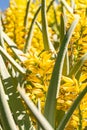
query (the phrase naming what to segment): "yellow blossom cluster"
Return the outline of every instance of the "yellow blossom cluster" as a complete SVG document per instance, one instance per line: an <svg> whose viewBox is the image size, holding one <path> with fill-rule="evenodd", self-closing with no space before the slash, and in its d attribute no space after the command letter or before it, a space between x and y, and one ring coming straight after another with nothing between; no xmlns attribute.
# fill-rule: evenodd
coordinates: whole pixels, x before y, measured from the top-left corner
<svg viewBox="0 0 87 130"><path fill-rule="evenodd" d="M70 46L72 49L72 51L71 52L74 58L74 61L77 61L83 54L87 53L87 1L85 0L84 1L80 0L75 0L75 5L74 12L75 14L79 14L80 18L79 22L76 28L74 34L73 32L73 37L71 39ZM87 66L87 62L86 61L83 67L83 72L84 70L87 74L87 68L86 70Z"/></svg>
<svg viewBox="0 0 87 130"><path fill-rule="evenodd" d="M57 100L57 108L58 110L62 110L66 113L67 111L70 107L76 98L79 94L87 85L87 73L83 74L82 74L79 79L79 82L75 77L71 78L63 76L62 77L62 82L60 88L60 92L59 96ZM71 118L67 126L66 125L66 130L75 129L80 127L80 124L81 126L81 127L83 130L86 126L87 128L87 107L86 109L87 103L87 93L84 98L83 98L81 102L77 108L74 112L74 113ZM81 124L80 123L81 121Z"/></svg>
<svg viewBox="0 0 87 130"><path fill-rule="evenodd" d="M39 54L39 56L37 52L33 53L31 52L27 55L26 55L28 59L28 60L25 61L24 64L28 70L28 75L26 75L26 81L29 83L26 85L26 89L30 96L32 100L36 103L38 101L36 100L40 98L41 102L42 108L44 108L44 104L46 96L46 93L48 89L49 83L51 76L54 63L54 59L52 57L52 52L48 51L43 51Z"/></svg>
<svg viewBox="0 0 87 130"><path fill-rule="evenodd" d="M30 50L25 54L28 60L24 61L23 65L26 67L27 71L25 78L26 82L26 86L25 86L27 93L29 93L30 98L36 103L39 98L41 102L42 111L43 111L44 105L45 100L50 80L53 68L55 61L53 54L50 50L46 51L44 49L42 34L41 30L40 30L36 24L35 23L33 33ZM23 50L24 45L26 42L26 37L29 31L30 26L35 13L37 9L41 2L40 0L32 1L30 4L29 12L27 22L27 29L24 23L26 12L27 4L27 0L10 0L10 7L6 10L5 14L6 18L4 20L4 24L5 32L6 32L8 36L10 36L20 49ZM74 14L78 14L80 15L80 19L78 24L76 28L70 41L69 48L69 57L71 61L70 63L70 67L72 67L75 62L78 61L81 56L87 52L87 0L75 0ZM65 112L66 113L72 104L75 99L83 89L83 88L87 86L87 62L85 62L82 72L78 81L74 75L71 77L66 76L62 76L60 90L59 96L57 99L57 110L61 110ZM59 3L57 6L57 2L56 4L52 5L47 13L48 29L50 39L53 43L58 44L60 41L60 37L59 39L60 33L60 27L59 29L60 23L60 16L62 15L61 11L61 7ZM86 126L87 128L87 93L75 111L66 127L66 130L75 130L80 128L85 129ZM70 13L66 11L67 20L66 27L66 31L70 26L70 25L74 18ZM41 26L41 11L38 15L37 20ZM47 6L48 6L51 0L47 0L46 2ZM57 50L59 49L57 44ZM68 1L70 5L70 1L68 0Z"/></svg>
<svg viewBox="0 0 87 130"><path fill-rule="evenodd" d="M10 3L10 7L6 10L5 14L6 18L4 21L4 27L5 31L10 38L11 36L11 40L12 38L13 40L18 46L18 48L22 49L25 41L24 37L25 35L24 26L24 22L25 12L26 8L27 0L23 1L25 0L17 0L19 1L15 0L11 0Z"/></svg>

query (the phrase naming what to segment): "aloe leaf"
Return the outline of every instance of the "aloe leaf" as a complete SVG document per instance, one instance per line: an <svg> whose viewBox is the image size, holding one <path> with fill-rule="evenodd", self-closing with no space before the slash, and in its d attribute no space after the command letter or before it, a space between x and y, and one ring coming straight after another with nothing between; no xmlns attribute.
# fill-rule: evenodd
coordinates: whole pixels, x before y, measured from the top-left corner
<svg viewBox="0 0 87 130"><path fill-rule="evenodd" d="M7 101L5 93L3 87L1 80L0 78L0 118L4 129L7 130L7 129L10 130L17 130L17 127L19 126L16 125L14 120L10 109Z"/></svg>
<svg viewBox="0 0 87 130"><path fill-rule="evenodd" d="M60 0L61 2L70 13L73 14L73 8L71 8L65 0Z"/></svg>
<svg viewBox="0 0 87 130"><path fill-rule="evenodd" d="M53 6L54 11L54 15L55 23L57 30L59 31L60 28L57 21L57 17L56 13L55 6ZM63 30L62 29L62 31L63 31ZM60 36L61 36L61 35L60 34Z"/></svg>
<svg viewBox="0 0 87 130"><path fill-rule="evenodd" d="M66 19L65 8L63 4L61 4L61 11L62 13L60 19L61 23L60 21L60 44L61 44L65 34L66 34L66 21L67 23ZM68 52L67 50L65 57L63 67L63 73L61 74L65 75L68 75L69 73L69 61Z"/></svg>
<svg viewBox="0 0 87 130"><path fill-rule="evenodd" d="M4 62L3 63L3 59L1 55L0 56L0 74L5 78L9 77L10 76L8 72Z"/></svg>
<svg viewBox="0 0 87 130"><path fill-rule="evenodd" d="M70 77L74 74L75 76L77 74L81 67L87 59L87 53L83 55L75 65L74 65L69 74L69 78Z"/></svg>
<svg viewBox="0 0 87 130"><path fill-rule="evenodd" d="M36 19L39 12L41 8L41 5L37 10L32 21L28 34L26 41L26 43L24 47L24 53L25 53L30 49L32 36L33 34L33 30L35 22Z"/></svg>
<svg viewBox="0 0 87 130"><path fill-rule="evenodd" d="M23 79L23 77L19 78L21 77L17 76L16 77L10 76L9 71L8 71L4 61L3 58L0 58L0 69L1 74L3 87L4 90L6 95L7 95L8 99L8 103L10 107L12 114L17 125L18 127L19 125L20 130L24 130L23 126L28 130L31 126L31 122L29 118L29 116L27 112L25 107L24 106L24 105L21 100L22 100L17 90L17 86L19 85L19 87ZM5 123L4 117L2 117L4 121ZM21 85L22 87L24 86L22 85ZM1 70L2 69L3 67L3 70ZM9 128L8 130L10 130ZM3 125L3 122L2 123Z"/></svg>
<svg viewBox="0 0 87 130"><path fill-rule="evenodd" d="M49 4L46 11L47 13L55 0L52 0ZM42 28L41 24L37 21L36 20L36 24L42 33Z"/></svg>
<svg viewBox="0 0 87 130"><path fill-rule="evenodd" d="M41 12L42 22L42 33L43 37L44 49L47 50L51 49L53 52L55 50L52 44L49 39L48 32L47 26L48 28L46 17L46 0L42 0Z"/></svg>
<svg viewBox="0 0 87 130"><path fill-rule="evenodd" d="M38 99L37 106L38 109L41 113L41 104L40 99ZM41 126L39 122L37 122L37 130L42 130Z"/></svg>
<svg viewBox="0 0 87 130"><path fill-rule="evenodd" d="M22 61L26 60L26 59L23 52L17 48L17 46L4 32L3 30L2 32L2 36L3 38L11 49L20 61Z"/></svg>
<svg viewBox="0 0 87 130"><path fill-rule="evenodd" d="M26 94L24 89L19 87L18 86L18 91L27 105L32 112L33 114L36 118L37 119L41 126L44 130L53 130L52 126L51 126L45 118L34 104L31 100Z"/></svg>
<svg viewBox="0 0 87 130"><path fill-rule="evenodd" d="M63 118L58 127L56 130L64 130L64 129L70 118L76 108L79 104L80 102L87 92L87 85L83 90L79 95L79 97L78 95L73 104Z"/></svg>
<svg viewBox="0 0 87 130"><path fill-rule="evenodd" d="M75 6L75 0L70 0L71 2L71 7L73 10L74 12Z"/></svg>
<svg viewBox="0 0 87 130"><path fill-rule="evenodd" d="M63 66L65 54L66 54L67 48L68 45L73 32L78 22L79 18L78 16L73 22L71 25L71 26L68 31L64 37L64 38L63 40L58 54L57 57L54 67L51 78L50 84L48 90L46 101L45 106L44 114L46 118L53 127L55 127L55 119L56 103L56 97L59 92L59 90L61 78Z"/></svg>
<svg viewBox="0 0 87 130"><path fill-rule="evenodd" d="M2 30L0 25L0 43L3 48L5 48L4 43L4 41L2 35Z"/></svg>
<svg viewBox="0 0 87 130"><path fill-rule="evenodd" d="M1 19L1 13L0 15L0 43L3 48L5 48L4 43L4 41L2 35L2 29L3 31Z"/></svg>
<svg viewBox="0 0 87 130"><path fill-rule="evenodd" d="M66 33L66 21L67 23L66 19L65 8L63 4L61 4L61 11L62 13L60 17L60 43L62 43L62 41L64 37L64 36Z"/></svg>
<svg viewBox="0 0 87 130"><path fill-rule="evenodd" d="M7 58L8 60L18 71L19 72L24 75L25 74L25 70L12 58L5 50L6 49L3 49L0 45L0 51L5 58L6 56L6 60Z"/></svg>
<svg viewBox="0 0 87 130"><path fill-rule="evenodd" d="M69 74L69 59L68 52L67 50L65 57L63 66L63 70L62 74L66 76Z"/></svg>
<svg viewBox="0 0 87 130"><path fill-rule="evenodd" d="M26 30L28 20L28 16L30 4L31 0L28 0L27 3L26 7L26 11L24 21L24 26Z"/></svg>
<svg viewBox="0 0 87 130"><path fill-rule="evenodd" d="M36 24L42 33L42 28L41 24L37 21L36 20Z"/></svg>
<svg viewBox="0 0 87 130"><path fill-rule="evenodd" d="M61 110L56 110L56 126L58 127L59 124L63 118L65 114L65 111Z"/></svg>

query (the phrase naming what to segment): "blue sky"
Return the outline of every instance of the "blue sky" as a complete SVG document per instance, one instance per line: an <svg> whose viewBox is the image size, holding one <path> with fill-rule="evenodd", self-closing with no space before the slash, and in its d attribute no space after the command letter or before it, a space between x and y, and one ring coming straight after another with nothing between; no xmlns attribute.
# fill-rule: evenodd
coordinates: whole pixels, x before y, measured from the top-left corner
<svg viewBox="0 0 87 130"><path fill-rule="evenodd" d="M9 0L0 0L0 10L4 11L9 5Z"/></svg>

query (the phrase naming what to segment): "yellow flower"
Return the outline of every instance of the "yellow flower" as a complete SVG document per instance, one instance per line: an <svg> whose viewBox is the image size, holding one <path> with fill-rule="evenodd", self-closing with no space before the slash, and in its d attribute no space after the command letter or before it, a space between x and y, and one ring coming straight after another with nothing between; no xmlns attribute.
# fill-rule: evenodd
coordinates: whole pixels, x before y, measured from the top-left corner
<svg viewBox="0 0 87 130"><path fill-rule="evenodd" d="M53 52L49 51L44 51L44 47L43 42L42 33L41 31L36 24L34 25L33 36L31 42L31 46L29 50L25 55L27 59L23 64L27 70L26 76L24 77L26 81L26 83L25 88L31 99L32 99L36 104L39 98L41 101L41 107L43 112L44 104L45 100L50 80L53 68L55 61L55 59L53 59ZM41 3L41 0L36 0L35 2L31 1L30 6L28 14L28 19L26 27L25 27L24 23L27 4L27 0L10 0L10 5L8 9L7 9L5 13L4 24L5 31L10 38L16 43L18 48L22 50L23 50L25 42L26 42L26 37L29 31L31 23L37 9ZM70 62L70 68L78 61L81 56L87 52L87 0L75 0L75 3L74 14L78 14L80 15L80 19L78 24L74 32L69 45L68 50ZM66 76L62 76L61 81L59 97L57 99L57 110L62 110L66 113L76 98L79 94L87 85L87 60L84 64L84 68L83 66L82 69L81 74L79 80L76 79L75 75L72 76L72 78ZM55 44L57 43L57 51L59 50L60 36L60 23L61 21L59 17L63 15L61 11L61 5L59 4L57 5L52 5L47 14L47 18L48 26L49 37L52 43ZM83 124L82 125L82 129L84 129L87 125L87 94L86 94L73 114L65 129L66 130L71 130L79 128L79 125ZM74 15L73 17L67 10L66 13L66 18L67 22L65 23L66 27L66 32L74 19ZM37 17L37 21L41 24L41 11ZM46 3L46 9L48 8L47 7L51 1L52 0L47 0ZM55 8L56 17L56 21L55 19L54 8ZM70 6L70 0L67 0L69 4ZM56 22L57 22L58 26L56 26Z"/></svg>
<svg viewBox="0 0 87 130"><path fill-rule="evenodd" d="M49 51L43 51L39 54L34 52L29 51L31 52L27 54L26 53L27 59L24 63L25 67L28 69L29 75L27 72L26 78L25 76L27 82L26 87L25 87L28 93L30 93L30 95L31 99L35 102L37 102L37 99L40 98L42 106L42 111L44 106L45 105L43 105L45 101L46 95L48 89L49 83L49 81L51 77L53 67L54 63L54 61L52 57L52 55L53 53Z"/></svg>
<svg viewBox="0 0 87 130"><path fill-rule="evenodd" d="M7 9L5 13L6 17L4 20L4 23L5 31L10 38L11 36L11 38L18 46L18 48L23 49L24 43L25 42L24 35L25 37L24 24L25 12L26 8L27 0L23 0L25 1L21 0L17 1L18 0L10 0L10 5L8 9Z"/></svg>
<svg viewBox="0 0 87 130"><path fill-rule="evenodd" d="M62 80L60 88L60 92L59 96L57 100L57 108L58 110L62 110L66 112L67 112L67 111L71 106L74 101L79 94L87 85L87 74L81 74L80 79L79 77L79 81L77 81L77 80L74 76L71 78L63 76L62 75ZM79 127L79 126L80 120L82 124L82 128L83 130L86 126L87 122L86 118L87 118L86 114L87 116L87 94L86 94L75 111L74 112L69 122L66 127L66 130L71 129L69 128L74 129L75 127L75 129ZM79 116L80 114L81 116L81 117ZM82 120L81 118L82 116Z"/></svg>

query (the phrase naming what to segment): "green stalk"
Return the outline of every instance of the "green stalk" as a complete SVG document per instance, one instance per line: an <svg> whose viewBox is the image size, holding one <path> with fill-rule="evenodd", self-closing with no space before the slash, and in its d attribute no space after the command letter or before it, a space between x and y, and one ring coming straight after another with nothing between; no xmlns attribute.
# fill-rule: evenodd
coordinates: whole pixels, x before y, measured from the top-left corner
<svg viewBox="0 0 87 130"><path fill-rule="evenodd" d="M25 90L19 87L18 86L18 90L21 96L27 105L28 107L36 118L40 124L43 129L46 130L53 130L52 126L51 126L45 118L38 109L27 95L26 96Z"/></svg>
<svg viewBox="0 0 87 130"><path fill-rule="evenodd" d="M61 44L65 34L66 34L66 23L67 21L66 20L65 7L62 3L61 5L61 13L62 11L60 18L60 22L61 20L60 25L60 44ZM69 73L69 61L68 52L68 48L67 50L64 61L63 68L63 75L68 75Z"/></svg>
<svg viewBox="0 0 87 130"><path fill-rule="evenodd" d="M24 48L24 53L25 53L29 50L31 46L31 42L33 33L33 29L34 27L35 21L39 12L41 8L41 5L37 10L32 21L28 34Z"/></svg>
<svg viewBox="0 0 87 130"><path fill-rule="evenodd" d="M42 20L42 32L43 38L44 48L45 50L49 50L50 49L54 51L54 48L52 44L49 39L48 32L47 26L48 28L46 17L46 0L42 0L41 12Z"/></svg>
<svg viewBox="0 0 87 130"><path fill-rule="evenodd" d="M79 130L82 130L82 115L80 107L80 103L78 107L79 113L79 126L78 124Z"/></svg>
<svg viewBox="0 0 87 130"><path fill-rule="evenodd" d="M73 10L74 12L75 6L75 0L70 0L71 2L71 7Z"/></svg>
<svg viewBox="0 0 87 130"><path fill-rule="evenodd" d="M64 36L66 33L66 18L65 11L65 7L62 3L61 6L61 10L60 23L60 43L62 43L62 41L64 37Z"/></svg>
<svg viewBox="0 0 87 130"><path fill-rule="evenodd" d="M47 14L49 10L55 0L52 0L49 4L47 8L46 12ZM36 24L42 33L42 28L41 24L37 21L36 20Z"/></svg>
<svg viewBox="0 0 87 130"><path fill-rule="evenodd" d="M37 21L35 22L41 32L42 32L42 28L41 24Z"/></svg>
<svg viewBox="0 0 87 130"><path fill-rule="evenodd" d="M17 48L17 45L8 37L6 33L5 34L3 30L2 32L2 36L5 41L7 44L11 49L16 56L20 61L22 61L26 60L26 57L25 57L23 52Z"/></svg>
<svg viewBox="0 0 87 130"><path fill-rule="evenodd" d="M3 28L2 25L1 14L0 15L0 43L3 48L5 48L4 43L3 37L2 36L2 32Z"/></svg>
<svg viewBox="0 0 87 130"><path fill-rule="evenodd" d="M21 103L22 99L20 97L19 93L17 91L17 86L21 85L19 86L23 87L24 83L23 85L22 77L23 78L22 76L24 76L20 74L18 77L17 72L16 70L15 77L14 79L14 75L12 71L10 71L10 68L9 70L5 63L6 60L3 59L1 55L0 56L0 70L2 79L1 80L3 81L1 81L3 84L3 88L5 92L5 95L8 95L8 102L11 109L12 114L16 123L20 130L24 130L24 129L25 128L26 128L25 130L31 129L30 128L31 126L31 122L29 118L29 114L28 114L24 105L22 101ZM3 109L2 109L3 107L1 109L1 111L0 110L2 117L1 115L2 119L2 123L4 126L5 120L4 122L4 117L5 117L3 112L2 110L5 110ZM7 129L5 130L9 130L11 129ZM20 116L21 118L21 119L19 118ZM0 97L1 99L1 95ZM24 127L23 129L23 125ZM0 106L1 107L1 104Z"/></svg>
<svg viewBox="0 0 87 130"><path fill-rule="evenodd" d="M41 104L40 99L38 99L37 106L38 109L41 113ZM37 130L42 130L41 126L39 122L37 122Z"/></svg>
<svg viewBox="0 0 87 130"><path fill-rule="evenodd" d="M25 71L13 58L7 53L5 49L3 49L0 45L0 51L3 56L7 58L5 59L9 59L8 60L14 67L15 68L19 71L17 72L19 72L24 75L25 75L26 72Z"/></svg>
<svg viewBox="0 0 87 130"><path fill-rule="evenodd" d="M58 30L56 31L59 31L59 27L57 19L56 11L55 6L53 6L54 12L55 25L57 27L54 27ZM58 36L58 33L57 34Z"/></svg>
<svg viewBox="0 0 87 130"><path fill-rule="evenodd" d="M31 0L28 0L26 7L26 11L25 15L24 24L25 30L27 28L28 16L29 11L30 3Z"/></svg>
<svg viewBox="0 0 87 130"><path fill-rule="evenodd" d="M83 55L75 65L74 65L69 74L69 78L70 77L74 74L75 75L77 75L81 67L87 59L87 53Z"/></svg>
<svg viewBox="0 0 87 130"><path fill-rule="evenodd" d="M4 130L17 130L18 129L16 124L15 123L10 109L8 103L6 99L6 97L3 87L1 80L0 78L0 110L1 114L0 112L0 117Z"/></svg>
<svg viewBox="0 0 87 130"><path fill-rule="evenodd" d="M2 77L2 78L6 79L6 78L10 77L10 76L5 65L4 61L2 56L0 54L0 73Z"/></svg>
<svg viewBox="0 0 87 130"><path fill-rule="evenodd" d="M64 130L64 129L70 118L76 108L79 104L80 102L87 92L87 85L83 90L79 95L79 97L78 95L73 104L65 115L63 119L60 123L57 129L55 130Z"/></svg>
<svg viewBox="0 0 87 130"><path fill-rule="evenodd" d="M56 96L57 96L59 92L60 84L62 73L62 72L64 61L65 56L69 42L73 32L78 22L79 18L77 17L72 24L70 28L64 37L64 38L63 40L58 54L57 57L54 67L51 78L50 84L48 90L46 101L45 106L44 114L46 118L53 127L55 127L55 119L56 103Z"/></svg>
<svg viewBox="0 0 87 130"><path fill-rule="evenodd" d="M70 13L73 14L73 8L70 7L65 0L60 0L61 2Z"/></svg>

